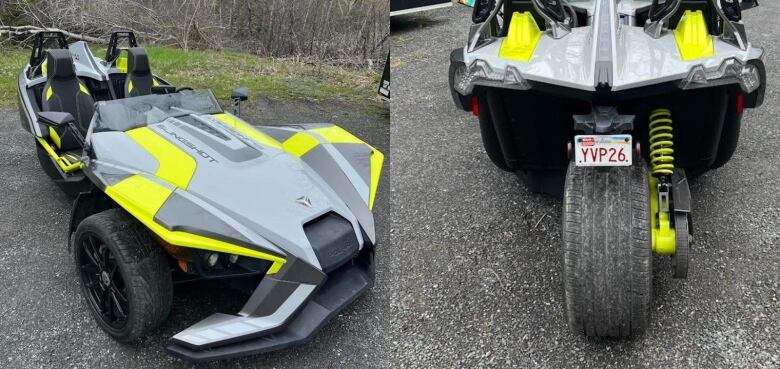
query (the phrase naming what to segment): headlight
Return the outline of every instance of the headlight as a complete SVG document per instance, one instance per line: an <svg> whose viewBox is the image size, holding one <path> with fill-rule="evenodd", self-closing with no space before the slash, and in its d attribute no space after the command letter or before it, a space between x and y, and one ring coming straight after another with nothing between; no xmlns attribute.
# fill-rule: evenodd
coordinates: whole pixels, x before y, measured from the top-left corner
<svg viewBox="0 0 780 369"><path fill-rule="evenodd" d="M739 84L745 94L750 94L761 86L760 75L757 67L748 63L744 63L734 58L730 58L723 61L717 69L709 71L706 70L703 65L697 65L692 67L686 78L681 81L680 88L684 90L709 87L730 84Z"/></svg>
<svg viewBox="0 0 780 369"><path fill-rule="evenodd" d="M215 267L219 259L219 254L217 253L209 253L207 257L207 262L210 267Z"/></svg>
<svg viewBox="0 0 780 369"><path fill-rule="evenodd" d="M456 70L454 79L455 81L454 86L457 91L463 95L471 95L474 85L523 90L527 90L531 88L530 84L524 79L519 71L514 66L507 66L503 71L494 69L484 60L479 59L466 66L461 66Z"/></svg>
<svg viewBox="0 0 780 369"><path fill-rule="evenodd" d="M208 250L203 250L193 249L193 259L189 261L182 260L184 267L179 267L185 272L207 278L214 278L255 275L259 275L267 272L272 265L272 262L265 260L225 253L216 252Z"/></svg>

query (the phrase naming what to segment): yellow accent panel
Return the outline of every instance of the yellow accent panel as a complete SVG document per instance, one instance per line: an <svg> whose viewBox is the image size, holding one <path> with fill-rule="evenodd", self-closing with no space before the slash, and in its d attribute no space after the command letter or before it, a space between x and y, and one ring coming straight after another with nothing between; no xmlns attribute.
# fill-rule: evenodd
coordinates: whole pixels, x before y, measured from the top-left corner
<svg viewBox="0 0 780 369"><path fill-rule="evenodd" d="M652 249L655 253L663 255L674 255L676 252L676 243L675 230L671 227L670 220L670 212L660 211L659 207L658 192L657 188L658 182L655 177L651 177L649 182L650 188L651 225L652 235Z"/></svg>
<svg viewBox="0 0 780 369"><path fill-rule="evenodd" d="M47 76L47 60L44 60L44 61L41 66L42 74L42 76Z"/></svg>
<svg viewBox="0 0 780 369"><path fill-rule="evenodd" d="M329 127L325 127L312 129L311 131L316 133L324 138L328 143L333 144L345 144L356 143L363 144L365 143L347 131L337 126L331 126Z"/></svg>
<svg viewBox="0 0 780 369"><path fill-rule="evenodd" d="M383 164L384 156L379 150L373 149L371 154L370 163L370 189L368 205L369 209L373 209L373 206L377 190Z"/></svg>
<svg viewBox="0 0 780 369"><path fill-rule="evenodd" d="M49 127L49 135L52 140L52 141L59 149L61 146L61 139L59 135L53 127Z"/></svg>
<svg viewBox="0 0 780 369"><path fill-rule="evenodd" d="M46 100L48 101L51 97L53 94L53 89L50 87L49 87L46 92Z"/></svg>
<svg viewBox="0 0 780 369"><path fill-rule="evenodd" d="M131 93L132 92L134 88L132 80L128 83L128 93Z"/></svg>
<svg viewBox="0 0 780 369"><path fill-rule="evenodd" d="M157 212L173 192L173 190L140 175L133 175L111 186L107 186L105 192L121 206L135 217L145 223L145 220L152 220Z"/></svg>
<svg viewBox="0 0 780 369"><path fill-rule="evenodd" d="M328 127L316 128L311 130L324 138L330 144L363 144L368 146L372 149L370 160L370 183L368 205L369 209L373 209L373 204L375 199L384 159L384 155L380 152L337 125Z"/></svg>
<svg viewBox="0 0 780 369"><path fill-rule="evenodd" d="M302 132L298 132L288 139L283 143L283 149L288 152L298 157L302 157L304 155L309 151L319 145L319 141L312 136L306 133Z"/></svg>
<svg viewBox="0 0 780 369"><path fill-rule="evenodd" d="M281 143L264 133L258 130L249 124L231 114L223 113L214 115L212 116L251 139L262 145L281 149L282 147Z"/></svg>
<svg viewBox="0 0 780 369"><path fill-rule="evenodd" d="M88 95L90 95L90 93L88 89L84 85L80 83L79 85L80 87L80 91Z"/></svg>
<svg viewBox="0 0 780 369"><path fill-rule="evenodd" d="M270 261L273 263L267 274L274 274L279 271L285 262L284 258L202 236L180 231L170 231L154 221L154 217L173 191L155 182L140 175L134 175L106 188L105 193L153 232L165 241L173 245L201 249L229 254L233 254Z"/></svg>
<svg viewBox="0 0 780 369"><path fill-rule="evenodd" d="M531 58L540 39L543 33L530 12L513 12L507 36L503 41L499 52L499 56L506 59L528 62Z"/></svg>
<svg viewBox="0 0 780 369"><path fill-rule="evenodd" d="M159 163L159 167L155 175L160 178L182 189L186 189L196 168L196 162L193 158L178 147L147 127L140 127L126 132L128 136L156 158Z"/></svg>
<svg viewBox="0 0 780 369"><path fill-rule="evenodd" d="M709 34L703 12L700 10L695 11L687 10L682 17L677 27L674 31L674 35L681 55L682 60L686 61L714 56L714 46L713 37Z"/></svg>
<svg viewBox="0 0 780 369"><path fill-rule="evenodd" d="M159 83L156 78L153 78L153 86L159 86Z"/></svg>
<svg viewBox="0 0 780 369"><path fill-rule="evenodd" d="M126 55L122 55L116 59L115 64L116 68L121 72L123 73L127 73L127 64L128 60Z"/></svg>
<svg viewBox="0 0 780 369"><path fill-rule="evenodd" d="M75 163L71 163L66 160L55 152L44 138L38 137L36 136L37 141L38 141L51 158L53 158L57 164L65 173L69 173L74 171L83 169L83 163L79 162Z"/></svg>

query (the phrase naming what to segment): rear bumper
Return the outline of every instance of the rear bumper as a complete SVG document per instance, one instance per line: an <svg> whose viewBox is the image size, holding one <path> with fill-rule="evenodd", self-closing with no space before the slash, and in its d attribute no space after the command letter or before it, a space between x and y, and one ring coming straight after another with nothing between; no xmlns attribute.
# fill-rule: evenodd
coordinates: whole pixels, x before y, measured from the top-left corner
<svg viewBox="0 0 780 369"><path fill-rule="evenodd" d="M328 274L326 278L287 321L275 329L266 331L260 336L254 335L246 339L238 336L224 345L197 347L174 338L167 348L168 353L189 361L202 362L240 357L273 351L308 342L325 324L373 285L374 279L373 251L365 250L359 256L340 268ZM229 316L231 320L246 321L254 319L248 316L233 317ZM188 329L196 328L200 323Z"/></svg>

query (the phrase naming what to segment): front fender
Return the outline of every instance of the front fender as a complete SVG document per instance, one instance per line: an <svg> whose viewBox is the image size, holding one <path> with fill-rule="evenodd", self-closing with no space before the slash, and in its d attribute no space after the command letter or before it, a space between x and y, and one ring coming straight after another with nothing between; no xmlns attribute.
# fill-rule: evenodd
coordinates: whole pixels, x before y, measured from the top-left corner
<svg viewBox="0 0 780 369"><path fill-rule="evenodd" d="M300 158L314 170L339 196L351 210L372 243L376 242L372 211L384 162L384 155L379 151L340 127L330 124L307 124L288 126L257 126L256 128L279 142L283 150Z"/></svg>

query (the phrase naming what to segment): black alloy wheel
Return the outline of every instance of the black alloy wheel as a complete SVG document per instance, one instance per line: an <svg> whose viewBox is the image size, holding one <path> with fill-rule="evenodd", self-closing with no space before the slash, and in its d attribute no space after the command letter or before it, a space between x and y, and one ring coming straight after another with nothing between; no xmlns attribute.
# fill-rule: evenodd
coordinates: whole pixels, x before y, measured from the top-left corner
<svg viewBox="0 0 780 369"><path fill-rule="evenodd" d="M87 300L91 307L103 321L107 325L114 329L120 330L126 325L130 310L130 306L127 296L127 290L116 259L109 248L94 234L87 234L81 241L82 245L78 249L80 253L80 276L87 293Z"/></svg>

